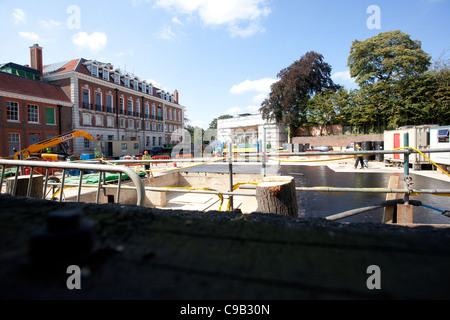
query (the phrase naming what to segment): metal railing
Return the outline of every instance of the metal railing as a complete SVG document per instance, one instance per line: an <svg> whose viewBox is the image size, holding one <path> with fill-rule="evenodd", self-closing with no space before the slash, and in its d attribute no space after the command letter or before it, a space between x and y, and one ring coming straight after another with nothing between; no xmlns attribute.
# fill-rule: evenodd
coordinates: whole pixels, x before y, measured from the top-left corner
<svg viewBox="0 0 450 320"><path fill-rule="evenodd" d="M139 165L143 163L174 162L182 162L206 164L206 158L158 160L109 160L108 163L117 165L61 162L24 161L10 160L0 160L0 166L3 166L0 186L3 184L3 179L6 167L28 167L34 168L38 167L47 169L45 176L45 180L44 191L47 188L48 170L54 168L63 170L61 185L61 191L64 187L64 179L66 174L66 170L80 170L80 178L78 184L70 184L73 186L78 186L78 195L77 199L79 202L80 196L80 191L82 187L82 174L83 170L89 171L121 173L117 186L113 185L104 185L100 174L97 189L97 204L101 188L117 188L117 202L119 199L121 186L122 174L126 174L134 183L135 187L121 187L129 189L136 189L137 197L137 205L144 205L145 199L145 191L206 194L228 196L231 204L231 210L233 210L232 200L234 196L255 196L255 193L242 193L233 191L232 167L232 163L246 162L246 157L257 157L263 169L269 158L300 156L326 156L341 155L354 156L359 155L363 156L377 154L394 154L396 153L405 155L405 166L409 166L407 160L410 153L418 152L410 148L401 150L381 150L359 151L321 152L306 152L272 153L263 154L259 153L238 153L232 157L219 158L213 161L209 158L209 163L221 161L228 163L230 172L230 191L225 191L197 190L178 188L152 187L144 187L142 180L134 170L124 164ZM325 187L296 187L296 191L301 192L324 192L343 193L348 192L355 193L391 193L404 194L407 202L409 194L445 194L450 195L450 189L425 189L411 188L405 181L405 187L401 189L379 188L347 188ZM443 149L423 149L418 151L423 153L450 152L450 149L445 148ZM33 170L31 170L27 195L28 197L31 189ZM405 176L409 175L409 169L405 168ZM171 168L171 170L176 170L183 169L183 166L178 168ZM62 202L62 191L59 198ZM269 161L276 161L281 159L272 159ZM13 188L15 193L16 180ZM339 160L343 158L337 158L334 160ZM17 181L17 174L15 178Z"/></svg>
<svg viewBox="0 0 450 320"><path fill-rule="evenodd" d="M33 180L33 168L46 168L43 190L43 198L45 198L45 191L49 183L49 169L62 169L62 176L60 186L61 190L60 197L60 201L62 201L63 191L65 184L66 170L80 170L80 176L78 186L78 192L77 199L79 202L82 183L83 171L95 171L100 173L98 180L96 202L99 202L100 189L106 187L102 184L106 181L102 177L102 173L119 173L118 185L116 186L117 190L117 200L119 200L121 187L122 175L125 174L134 184L137 198L136 205L144 205L145 201L145 190L142 180L136 172L130 168L123 166L118 166L98 164L82 163L60 162L32 161L22 160L6 160L0 159L0 164L2 167L0 182L1 187L3 184L5 173L7 167L16 167L16 173L22 170L20 168L31 168L29 178L27 189L27 197L29 197L31 192ZM15 174L14 183L12 189L12 195L15 196L16 194L18 174Z"/></svg>

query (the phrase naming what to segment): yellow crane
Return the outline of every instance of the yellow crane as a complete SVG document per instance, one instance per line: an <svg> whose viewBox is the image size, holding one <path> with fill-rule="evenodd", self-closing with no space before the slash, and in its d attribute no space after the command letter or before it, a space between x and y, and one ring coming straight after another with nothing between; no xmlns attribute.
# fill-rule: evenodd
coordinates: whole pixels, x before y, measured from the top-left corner
<svg viewBox="0 0 450 320"><path fill-rule="evenodd" d="M56 161L65 159L68 155L67 151L63 146L64 154L56 154L51 152L47 152L53 147L67 141L71 140L80 136L82 136L91 141L99 138L100 136L94 139L91 134L80 130L73 130L62 135L39 142L35 144L31 145L24 149L15 153L14 159L26 159L31 157L35 157L45 159L50 159Z"/></svg>

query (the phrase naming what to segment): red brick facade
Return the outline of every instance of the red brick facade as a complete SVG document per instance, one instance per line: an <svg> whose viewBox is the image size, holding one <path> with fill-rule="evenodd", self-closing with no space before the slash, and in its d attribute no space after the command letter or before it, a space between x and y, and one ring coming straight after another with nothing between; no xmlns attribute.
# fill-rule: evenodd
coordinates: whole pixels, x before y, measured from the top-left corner
<svg viewBox="0 0 450 320"><path fill-rule="evenodd" d="M0 157L7 157L13 155L13 148L19 150L23 149L31 144L38 142L71 130L71 103L69 99L59 87L33 80L23 78L2 72L0 72L0 105L2 112L0 112Z"/></svg>

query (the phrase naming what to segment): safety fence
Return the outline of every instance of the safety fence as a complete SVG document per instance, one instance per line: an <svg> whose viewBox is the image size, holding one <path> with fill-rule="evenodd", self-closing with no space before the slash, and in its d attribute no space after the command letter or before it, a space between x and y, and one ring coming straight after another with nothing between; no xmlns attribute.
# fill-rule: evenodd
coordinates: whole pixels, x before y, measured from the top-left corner
<svg viewBox="0 0 450 320"><path fill-rule="evenodd" d="M233 184L233 163L247 162L249 157L254 157L261 162L262 176L265 176L264 167L269 161L288 162L311 162L312 160L299 160L293 158L304 156L326 156L326 159L313 160L315 162L320 161L337 161L366 155L396 153L403 154L405 159L405 177L409 176L409 167L407 159L410 153L417 152L423 154L431 163L448 175L445 171L427 157L424 153L443 152L450 152L450 149L428 149L420 150L405 147L393 150L350 151L342 152L294 152L245 154L245 158L237 153L232 157L213 158L206 161L202 158L153 159L149 160L110 160L98 159L89 163L85 162L57 162L17 160L0 160L0 166L2 167L0 184L2 187L8 168L13 168L17 172L23 172L23 168L29 168L29 177L26 196L30 196L33 180L33 173L38 167L41 174L45 170L43 199L45 196L45 191L50 185L59 187L59 201L63 201L63 191L65 187L78 187L77 201L80 201L80 193L82 188L97 188L96 202L98 203L101 189L117 188L117 202L119 202L121 189L131 189L136 190L136 205L144 205L145 199L145 191L211 194L219 196L221 200L221 207L225 197L228 197L228 203L227 210L233 210L233 196L255 196L254 193L234 191L242 184ZM132 168L147 163L155 163L168 161L186 163L181 167L175 167L158 170L162 172L183 169L219 162L226 162L229 166L229 191L220 191L207 188L192 188L182 187L172 188L151 186L145 188L142 179L155 171L150 169L149 172L142 168ZM347 188L325 187L297 187L296 191L300 192L353 193L368 193L403 194L405 203L411 202L414 206L414 201L410 201L408 197L423 194L429 194L445 196L450 196L450 189L426 189L412 188L410 183L405 178L405 188ZM327 219L334 220L393 204L389 203L357 209L330 217ZM90 183L83 181L83 172L98 172L98 180ZM79 171L78 182L65 183L66 175L73 170ZM60 170L62 174L59 181L50 181L51 170ZM13 184L10 193L16 195L17 180L20 174L12 174ZM124 179L133 181L134 186L121 186ZM107 179L106 173L117 175L112 181ZM430 207L444 214L449 211ZM332 157L344 155L346 157Z"/></svg>

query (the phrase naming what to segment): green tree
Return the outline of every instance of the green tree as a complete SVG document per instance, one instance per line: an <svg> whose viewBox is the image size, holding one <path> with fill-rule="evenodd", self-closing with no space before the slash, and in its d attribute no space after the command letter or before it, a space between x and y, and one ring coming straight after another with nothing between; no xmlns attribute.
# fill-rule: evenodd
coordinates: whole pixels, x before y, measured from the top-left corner
<svg viewBox="0 0 450 320"><path fill-rule="evenodd" d="M397 30L381 33L364 41L355 40L351 47L348 62L351 76L355 78L360 87L358 94L359 102L368 109L358 113L361 118L358 122L363 124L364 131L370 131L375 130L379 132L385 129L393 129L403 122L405 116L409 111L404 109L407 107L398 92L403 84L413 77L418 77L426 72L431 63L431 57L421 49L421 42L417 40L412 40L409 35Z"/></svg>
<svg viewBox="0 0 450 320"><path fill-rule="evenodd" d="M309 101L314 95L324 90L337 90L339 87L332 80L330 76L331 70L331 66L325 62L321 54L314 52L308 52L297 61L281 71L277 76L280 80L272 85L269 97L263 101L260 110L264 119L274 120L278 123L283 123L289 126L291 130L299 125L307 122L307 117Z"/></svg>
<svg viewBox="0 0 450 320"><path fill-rule="evenodd" d="M226 119L233 118L233 116L228 114L224 114L226 115L222 115L213 119L209 125L209 129L217 129L217 121L222 119Z"/></svg>
<svg viewBox="0 0 450 320"><path fill-rule="evenodd" d="M352 44L348 61L351 77L356 78L356 82L361 86L370 84L374 84L380 81L385 83L392 84L401 80L403 77L408 76L421 74L428 70L431 63L431 57L421 49L421 42L417 40L412 40L409 35L398 30L381 33L364 41L355 40Z"/></svg>

